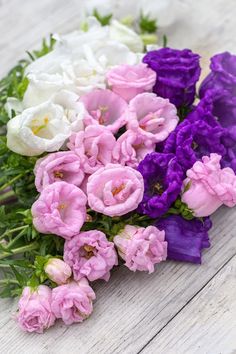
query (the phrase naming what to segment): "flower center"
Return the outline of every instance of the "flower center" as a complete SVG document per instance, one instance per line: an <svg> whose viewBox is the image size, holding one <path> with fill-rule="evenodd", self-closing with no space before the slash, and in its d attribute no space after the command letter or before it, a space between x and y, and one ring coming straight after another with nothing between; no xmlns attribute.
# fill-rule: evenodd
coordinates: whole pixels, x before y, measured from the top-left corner
<svg viewBox="0 0 236 354"><path fill-rule="evenodd" d="M112 189L112 195L115 196L121 192L125 187L125 185L123 182L121 185Z"/></svg>
<svg viewBox="0 0 236 354"><path fill-rule="evenodd" d="M65 203L61 203L60 205L59 203L58 210L64 210L67 206L67 204Z"/></svg>
<svg viewBox="0 0 236 354"><path fill-rule="evenodd" d="M164 189L162 185L160 185L162 184L158 182L154 184L153 188L154 192L158 194L159 195L161 195L164 191Z"/></svg>
<svg viewBox="0 0 236 354"><path fill-rule="evenodd" d="M192 143L192 149L195 150L198 148L198 144L194 141Z"/></svg>
<svg viewBox="0 0 236 354"><path fill-rule="evenodd" d="M90 245L85 244L83 247L83 250L85 254L84 253L84 258L89 259L94 256L95 252L95 247L94 247Z"/></svg>
<svg viewBox="0 0 236 354"><path fill-rule="evenodd" d="M46 115L43 120L43 124L39 124L39 120L35 119L32 121L33 125L31 128L31 130L35 136L36 135L43 129L46 128L49 122L49 119Z"/></svg>
<svg viewBox="0 0 236 354"><path fill-rule="evenodd" d="M63 173L59 171L54 171L53 174L55 178L57 178L62 179L63 177Z"/></svg>
<svg viewBox="0 0 236 354"><path fill-rule="evenodd" d="M108 108L108 106L99 106L97 110L96 111L92 111L91 113L95 119L96 118L98 120L99 124L103 125L104 124L108 121L109 117Z"/></svg>

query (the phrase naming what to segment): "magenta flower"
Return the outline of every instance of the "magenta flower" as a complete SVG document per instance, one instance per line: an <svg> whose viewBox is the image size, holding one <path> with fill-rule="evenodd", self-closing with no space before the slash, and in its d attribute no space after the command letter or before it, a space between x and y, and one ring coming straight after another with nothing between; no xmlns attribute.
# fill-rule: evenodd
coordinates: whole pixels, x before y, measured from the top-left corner
<svg viewBox="0 0 236 354"><path fill-rule="evenodd" d="M110 277L110 271L114 266L118 264L117 254L114 248L114 244L108 241L104 233L100 231L96 230L90 230L92 231L83 232L77 235L70 240L65 243L64 252L64 260L70 265L73 270L74 279L79 280L85 276L89 281L93 281L99 279L103 279L108 281Z"/></svg>
<svg viewBox="0 0 236 354"><path fill-rule="evenodd" d="M114 241L115 245L117 246L120 257L125 261L125 265L132 271L147 271L150 273L154 272L154 265L162 261L166 260L167 256L167 243L165 240L165 232L160 230L154 226L149 226L146 228L126 225L123 231L119 235L115 236Z"/></svg>
<svg viewBox="0 0 236 354"><path fill-rule="evenodd" d="M138 164L142 161L147 154L155 151L156 144L142 135L137 132L131 130L127 130L126 132L119 137L113 150L113 156L114 162L122 165L126 165L137 169Z"/></svg>
<svg viewBox="0 0 236 354"><path fill-rule="evenodd" d="M49 154L43 158L37 160L34 171L35 175L35 184L38 191L40 192L47 186L55 182L59 181L63 181L79 186L82 182L84 178L84 173L82 164L80 158L74 152L68 151L62 151L58 152Z"/></svg>
<svg viewBox="0 0 236 354"><path fill-rule="evenodd" d="M101 168L89 177L87 186L88 202L91 209L100 213L110 216L121 216L133 210L135 210L142 199L144 190L144 185L142 175L137 171L129 167L124 167L117 164L109 164L102 168Z"/></svg>
<svg viewBox="0 0 236 354"><path fill-rule="evenodd" d="M224 204L229 207L232 207L236 205L236 177L232 169L227 167L222 169L220 165L221 156L217 154L210 154L210 157L204 156L201 161L197 161L192 168L187 171L187 177L184 182L185 190L182 196L182 201L188 205L188 206L193 212L195 216L200 217L209 216L221 206Z"/></svg>
<svg viewBox="0 0 236 354"><path fill-rule="evenodd" d="M81 100L85 106L87 113L85 115L84 122L86 126L93 124L97 124L106 126L113 133L117 133L120 128L126 124L126 113L127 105L126 101L119 96L113 92L109 90L101 90L97 89L81 97Z"/></svg>
<svg viewBox="0 0 236 354"><path fill-rule="evenodd" d="M44 285L40 285L36 290L34 290L27 286L24 289L18 304L19 310L17 316L17 320L20 326L23 331L32 332L43 333L44 330L50 327L54 324L55 320L55 316L52 312L51 305L52 293L50 288Z"/></svg>
<svg viewBox="0 0 236 354"><path fill-rule="evenodd" d="M91 174L101 167L105 166L108 163L112 162L112 152L114 148L116 143L116 139L113 135L106 127L97 125L92 125L85 128L85 130L78 133L72 135L68 144L68 147L76 153L80 157L83 162L83 168L86 174Z"/></svg>
<svg viewBox="0 0 236 354"><path fill-rule="evenodd" d="M87 280L84 278L77 282L73 281L67 284L63 285L57 287L52 290L52 310L57 319L61 318L66 325L69 325L75 322L81 322L87 318L92 313L93 307L92 301L96 298L95 294L93 290L89 285Z"/></svg>
<svg viewBox="0 0 236 354"><path fill-rule="evenodd" d="M46 264L44 268L44 270L48 277L54 282L59 285L64 284L67 282L70 277L71 277L72 273L70 266L62 260L57 258L50 258Z"/></svg>
<svg viewBox="0 0 236 354"><path fill-rule="evenodd" d="M151 140L156 143L165 140L168 136L175 128L177 124L179 119L177 115L177 111L174 105L170 103L168 99L164 99L160 97L158 97L153 93L143 93L138 95L130 101L129 106L129 116L127 126L127 128L132 130L137 131L147 139Z"/></svg>
<svg viewBox="0 0 236 354"><path fill-rule="evenodd" d="M128 102L138 94L145 92L151 91L156 81L156 73L152 69L148 68L146 64L141 63L136 65L129 65L125 64L112 68L107 74L107 79L108 83L111 87L112 91L121 96L124 100L128 101Z"/></svg>
<svg viewBox="0 0 236 354"><path fill-rule="evenodd" d="M86 218L86 206L87 198L80 188L65 182L56 182L44 188L44 189L39 197L32 206L33 224L38 231L42 233L52 233L61 236L66 239L68 239L77 234L80 230Z"/></svg>

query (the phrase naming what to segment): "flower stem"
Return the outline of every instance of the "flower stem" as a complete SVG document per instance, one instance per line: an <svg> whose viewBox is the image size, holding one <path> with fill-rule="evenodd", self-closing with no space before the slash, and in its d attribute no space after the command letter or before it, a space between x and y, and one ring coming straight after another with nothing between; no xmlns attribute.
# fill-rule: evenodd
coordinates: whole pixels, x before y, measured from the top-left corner
<svg viewBox="0 0 236 354"><path fill-rule="evenodd" d="M15 194L13 190L9 190L7 191L2 194L0 194L0 202L4 201L9 198L13 196L15 196Z"/></svg>
<svg viewBox="0 0 236 354"><path fill-rule="evenodd" d="M0 237L0 239L2 239L8 235L15 232L23 230L29 227L29 225L24 225L19 227L18 227L5 231Z"/></svg>
<svg viewBox="0 0 236 354"><path fill-rule="evenodd" d="M19 174L13 178L9 181L5 183L5 184L0 187L0 191L2 191L9 186L11 186L11 184L21 178L24 174L22 173L20 174Z"/></svg>
<svg viewBox="0 0 236 354"><path fill-rule="evenodd" d="M17 280L13 279L0 279L0 285L2 284L6 285L4 284L19 284Z"/></svg>
<svg viewBox="0 0 236 354"><path fill-rule="evenodd" d="M37 249L38 245L39 244L35 242L33 243L32 243L28 245L16 248L8 252L4 252L1 254L0 255L0 259L3 259L10 256L22 253L29 251L31 251Z"/></svg>

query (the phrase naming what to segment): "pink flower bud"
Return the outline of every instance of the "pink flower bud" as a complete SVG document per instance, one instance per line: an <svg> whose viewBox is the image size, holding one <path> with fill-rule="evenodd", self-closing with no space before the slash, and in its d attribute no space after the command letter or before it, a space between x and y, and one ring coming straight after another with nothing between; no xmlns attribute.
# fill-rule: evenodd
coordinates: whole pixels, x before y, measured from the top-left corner
<svg viewBox="0 0 236 354"><path fill-rule="evenodd" d="M59 285L64 284L65 284L70 277L72 273L70 266L62 260L57 258L50 258L48 262L46 264L44 268L45 272L51 280Z"/></svg>

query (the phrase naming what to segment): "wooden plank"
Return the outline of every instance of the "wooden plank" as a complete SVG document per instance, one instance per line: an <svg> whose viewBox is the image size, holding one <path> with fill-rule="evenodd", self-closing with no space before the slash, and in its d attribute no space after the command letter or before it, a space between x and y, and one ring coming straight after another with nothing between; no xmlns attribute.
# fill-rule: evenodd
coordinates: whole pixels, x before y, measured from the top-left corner
<svg viewBox="0 0 236 354"><path fill-rule="evenodd" d="M236 293L236 257L233 257L218 273L192 301L152 340L150 344L145 347L140 353L145 354L186 354L231 354L236 353L236 303L235 299Z"/></svg>
<svg viewBox="0 0 236 354"><path fill-rule="evenodd" d="M63 353L67 352L84 354L91 353L138 353L145 345L149 341L193 298L195 294L201 290L236 252L235 225L234 227L235 210L222 208L215 214L213 219L215 226L211 233L212 247L204 253L202 266L172 262L161 263L155 273L149 276L141 272L136 274L128 271L123 267L116 269L111 279L107 284L101 281L95 284L95 290L97 297L92 316L81 325L75 325L68 328L60 323L46 332L42 337L36 334L29 335L21 332L13 322L9 321L9 308L2 308L0 326L3 326L1 330L1 350L9 354L18 352L26 354L37 348L37 353Z"/></svg>

